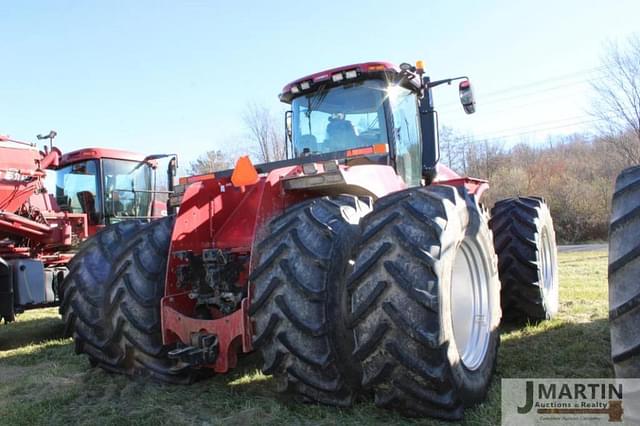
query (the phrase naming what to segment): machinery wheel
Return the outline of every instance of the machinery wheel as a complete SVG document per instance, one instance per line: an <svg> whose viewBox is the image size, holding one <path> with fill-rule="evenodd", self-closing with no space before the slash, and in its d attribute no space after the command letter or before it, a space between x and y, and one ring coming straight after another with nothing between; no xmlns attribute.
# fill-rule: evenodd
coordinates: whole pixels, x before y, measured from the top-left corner
<svg viewBox="0 0 640 426"><path fill-rule="evenodd" d="M126 241L144 226L142 222L136 221L123 221L110 226L83 242L78 253L74 256L68 266L70 271L63 282L61 289L61 303L59 311L65 324L65 336L74 338L77 353L86 352L91 359L99 358L102 348L105 344L103 329L104 325L104 318L100 305L103 298L106 284L118 256L126 246Z"/></svg>
<svg viewBox="0 0 640 426"><path fill-rule="evenodd" d="M612 358L616 375L620 378L640 378L640 283L638 279L640 275L640 165L625 170L617 177L612 203L612 212L609 231L609 294L611 342Z"/></svg>
<svg viewBox="0 0 640 426"><path fill-rule="evenodd" d="M541 197L518 197L498 201L492 209L492 217L489 223L493 232L495 246L498 257L499 273L502 286L502 308L505 318L518 322L525 321L538 321L552 318L558 311L559 288L557 269L557 251L552 219L547 204Z"/></svg>
<svg viewBox="0 0 640 426"><path fill-rule="evenodd" d="M358 235L357 223L370 208L354 196L342 196L333 198L325 197L304 202L295 206L270 222L257 237L254 252L258 256L251 274L251 301L250 314L255 325L254 346L261 350L264 362L263 371L274 376L278 383L278 390L299 395L304 399L332 405L350 406L353 398L352 382L357 384L357 367L339 359L349 359L348 337L338 309L337 295L352 246Z"/></svg>
<svg viewBox="0 0 640 426"><path fill-rule="evenodd" d="M491 232L478 207L464 189L438 185L406 190L380 199L362 223L362 235L345 289L347 304L347 324L352 330L356 345L351 356L360 362L362 370L362 387L374 392L376 405L397 410L408 416L429 416L452 420L461 419L464 408L484 399L494 372L499 341L500 303L500 286Z"/></svg>
<svg viewBox="0 0 640 426"><path fill-rule="evenodd" d="M165 275L174 217L167 217L152 222L147 225L131 239L126 248L120 256L107 283L102 306L105 318L105 335L108 336L109 345L103 353L98 365L106 370L132 376L143 376L170 383L189 383L194 379L193 370L175 368L176 362L168 357L169 348L162 344L160 303L165 287Z"/></svg>
<svg viewBox="0 0 640 426"><path fill-rule="evenodd" d="M135 230L118 239L117 246L110 246L113 254L108 261L96 255L94 245L102 246L92 238L74 259L64 290L63 316L69 317L72 309L76 316L72 327L77 353L87 353L91 363L109 371L135 376L147 376L163 381L174 383L190 382L192 378L191 371L175 371L171 368L174 364L167 356L168 349L162 346L159 303L164 291L164 277L171 234L174 218L168 217L145 224L139 224ZM129 221L106 228L110 230L116 226L128 226ZM79 291L71 293L74 284ZM86 292L91 297L83 297Z"/></svg>

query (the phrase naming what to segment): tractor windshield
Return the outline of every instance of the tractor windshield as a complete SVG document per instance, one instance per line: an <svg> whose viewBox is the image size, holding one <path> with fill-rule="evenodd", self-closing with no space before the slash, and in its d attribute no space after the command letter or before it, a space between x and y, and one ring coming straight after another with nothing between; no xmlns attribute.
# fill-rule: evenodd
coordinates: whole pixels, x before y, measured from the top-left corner
<svg viewBox="0 0 640 426"><path fill-rule="evenodd" d="M384 106L387 95L386 86L381 80L367 80L366 81L320 90L311 94L296 98L292 101L293 119L293 140L295 156L333 152L355 148L388 143Z"/></svg>

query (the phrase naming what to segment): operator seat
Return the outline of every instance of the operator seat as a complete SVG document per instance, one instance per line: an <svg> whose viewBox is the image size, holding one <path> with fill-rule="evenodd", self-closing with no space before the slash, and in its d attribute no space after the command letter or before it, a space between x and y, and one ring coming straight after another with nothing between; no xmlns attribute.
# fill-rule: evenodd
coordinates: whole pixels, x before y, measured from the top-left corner
<svg viewBox="0 0 640 426"><path fill-rule="evenodd" d="M358 141L353 124L348 120L330 117L329 122L326 129L327 139L326 143L328 143L331 151L343 150L357 145Z"/></svg>

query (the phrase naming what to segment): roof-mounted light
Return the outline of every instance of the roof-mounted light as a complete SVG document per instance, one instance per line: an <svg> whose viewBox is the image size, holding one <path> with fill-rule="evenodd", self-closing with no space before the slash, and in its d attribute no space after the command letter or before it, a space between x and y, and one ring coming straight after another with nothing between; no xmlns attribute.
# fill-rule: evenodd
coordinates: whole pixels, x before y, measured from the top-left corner
<svg viewBox="0 0 640 426"><path fill-rule="evenodd" d="M300 89L297 85L293 85L292 87L291 85L291 92L292 94L296 94L300 93Z"/></svg>
<svg viewBox="0 0 640 426"><path fill-rule="evenodd" d="M306 90L310 89L311 85L310 81L305 81L301 83L300 82L300 87L302 90Z"/></svg>
<svg viewBox="0 0 640 426"><path fill-rule="evenodd" d="M385 65L379 64L375 65L369 65L367 70L369 71L367 72L381 71L385 71L386 69Z"/></svg>
<svg viewBox="0 0 640 426"><path fill-rule="evenodd" d="M335 82L339 82L343 80L344 78L343 74L340 72L336 73L335 72L332 76L332 81Z"/></svg>
<svg viewBox="0 0 640 426"><path fill-rule="evenodd" d="M350 71L346 71L345 74L346 79L352 79L357 77L357 75L358 75L356 70L348 70Z"/></svg>

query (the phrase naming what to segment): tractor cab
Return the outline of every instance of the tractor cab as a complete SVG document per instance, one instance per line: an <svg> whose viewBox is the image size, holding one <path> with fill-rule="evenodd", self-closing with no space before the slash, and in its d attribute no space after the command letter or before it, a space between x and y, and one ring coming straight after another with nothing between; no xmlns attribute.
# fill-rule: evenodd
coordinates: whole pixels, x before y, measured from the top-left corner
<svg viewBox="0 0 640 426"><path fill-rule="evenodd" d="M96 148L89 148L71 152L62 156L59 168L52 173L51 180L47 185L54 196L60 210L71 213L86 213L89 227L100 227L128 219L148 219L166 215L166 204L157 198L166 195L167 191L156 191L156 162L143 155L120 150Z"/></svg>
<svg viewBox="0 0 640 426"><path fill-rule="evenodd" d="M385 154L369 157L369 161L390 164L408 186L419 186L423 178L433 179L439 155L437 131L437 117L431 100L430 89L436 85L455 80L451 79L432 82L424 76L421 62L414 66L403 64L399 67L384 62L372 62L331 69L296 80L284 87L280 99L292 106L286 120L291 149L290 157L297 158L351 150L373 148L373 152ZM473 112L473 98L470 85L466 77L461 77L460 96L467 113Z"/></svg>

